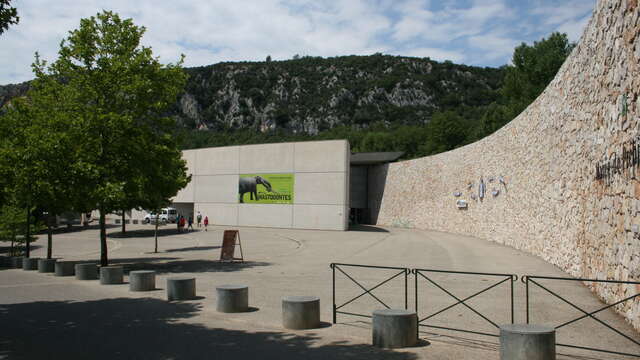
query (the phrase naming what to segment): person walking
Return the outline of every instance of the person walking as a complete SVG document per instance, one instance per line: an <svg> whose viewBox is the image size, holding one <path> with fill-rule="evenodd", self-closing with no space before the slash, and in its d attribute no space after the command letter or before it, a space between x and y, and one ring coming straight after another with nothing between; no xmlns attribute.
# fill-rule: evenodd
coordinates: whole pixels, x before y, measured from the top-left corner
<svg viewBox="0 0 640 360"><path fill-rule="evenodd" d="M197 225L200 229L202 220L202 215L199 210L196 217L197 223Z"/></svg>
<svg viewBox="0 0 640 360"><path fill-rule="evenodd" d="M209 223L208 216L205 216L204 221L205 232L206 230L207 232L207 228Z"/></svg>
<svg viewBox="0 0 640 360"><path fill-rule="evenodd" d="M177 231L180 232L181 228L180 229L181 220L181 216L179 213L176 219L176 221Z"/></svg>
<svg viewBox="0 0 640 360"><path fill-rule="evenodd" d="M185 226L186 220L184 216L181 216L180 221L180 226L179 224L180 230L181 233L184 230Z"/></svg>
<svg viewBox="0 0 640 360"><path fill-rule="evenodd" d="M188 232L190 228L191 231L194 231L193 224L193 215L189 215L188 220L188 225L187 230Z"/></svg>

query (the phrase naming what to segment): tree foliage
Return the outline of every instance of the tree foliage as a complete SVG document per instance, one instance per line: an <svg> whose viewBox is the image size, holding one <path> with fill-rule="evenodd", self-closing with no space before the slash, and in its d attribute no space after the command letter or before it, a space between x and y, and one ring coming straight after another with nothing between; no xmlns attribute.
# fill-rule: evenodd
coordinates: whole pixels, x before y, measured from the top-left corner
<svg viewBox="0 0 640 360"><path fill-rule="evenodd" d="M575 44L569 42L566 34L554 32L548 38L537 41L532 45L522 44L515 48L512 60L513 64L506 67L506 73L503 86L500 91L501 95L500 99L489 106L480 121L479 128L476 135L479 138L489 135L506 124L519 114L540 95L553 79L564 62L575 46Z"/></svg>
<svg viewBox="0 0 640 360"><path fill-rule="evenodd" d="M555 76L567 57L576 45L569 42L567 35L562 33L554 32L548 38L537 41L532 45L528 45L524 43L515 48L512 60L513 65L507 66L504 84L501 90L503 96L508 103L524 103L529 104L538 97Z"/></svg>
<svg viewBox="0 0 640 360"><path fill-rule="evenodd" d="M0 207L0 241L10 242L10 256L16 256L23 255L26 250L24 246L26 243L26 234L25 230L27 225L27 220L25 216L25 210L14 202L10 200L3 203ZM37 239L34 235L39 229L38 223L30 220L29 243Z"/></svg>
<svg viewBox="0 0 640 360"><path fill-rule="evenodd" d="M175 126L174 119L165 116L166 108L175 102L187 79L181 67L182 60L176 64L163 65L154 57L150 48L140 45L145 28L134 25L131 19L122 19L115 13L105 11L81 21L79 29L71 31L60 47L58 59L49 65L37 58L34 67L38 80L62 91L63 97L59 99L64 109L72 111L73 117L69 118L70 131L77 146L74 151L75 161L81 168L83 182L75 190L81 194L85 208L100 210L101 265L108 265L105 219L106 213L134 207L149 206L165 202L189 182L184 161L171 134Z"/></svg>
<svg viewBox="0 0 640 360"><path fill-rule="evenodd" d="M0 0L0 35L9 28L10 25L14 25L19 22L19 18L16 7L11 7L11 0Z"/></svg>
<svg viewBox="0 0 640 360"><path fill-rule="evenodd" d="M4 187L15 205L23 209L23 217L26 222L26 211L36 208L51 215L58 214L67 209L73 209L76 204L74 200L74 191L83 178L78 170L74 154L77 148L74 134L69 129L70 113L60 108L60 93L53 92L43 81L36 81L25 98L15 100L4 117L0 132L6 139L0 146L3 157L0 168L4 169L7 181ZM49 226L49 238L46 257L51 258L52 250L51 238L52 234ZM30 248L28 241L26 247L26 255L29 256Z"/></svg>

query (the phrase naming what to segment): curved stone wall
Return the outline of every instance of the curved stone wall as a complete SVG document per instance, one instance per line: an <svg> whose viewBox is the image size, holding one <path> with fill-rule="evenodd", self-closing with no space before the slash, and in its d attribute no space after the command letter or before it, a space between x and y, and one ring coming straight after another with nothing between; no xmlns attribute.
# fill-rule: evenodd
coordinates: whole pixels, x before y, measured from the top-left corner
<svg viewBox="0 0 640 360"><path fill-rule="evenodd" d="M509 245L539 256L575 276L603 279L640 280L640 166L631 164L635 158L627 156L624 162L618 161L640 133L640 8L637 0L600 0L578 45L543 94L514 120L494 134L480 141L446 153L376 168L380 196L377 223L381 225L417 227L470 235ZM640 291L640 286L601 286L592 289L608 303ZM616 308L640 331L640 301ZM610 170L604 179L596 179L597 164L613 164L620 171ZM477 198L480 177L487 187L483 200ZM468 209L457 209L456 200L467 200ZM496 197L491 193L494 189L500 191ZM502 175L506 185L499 183Z"/></svg>

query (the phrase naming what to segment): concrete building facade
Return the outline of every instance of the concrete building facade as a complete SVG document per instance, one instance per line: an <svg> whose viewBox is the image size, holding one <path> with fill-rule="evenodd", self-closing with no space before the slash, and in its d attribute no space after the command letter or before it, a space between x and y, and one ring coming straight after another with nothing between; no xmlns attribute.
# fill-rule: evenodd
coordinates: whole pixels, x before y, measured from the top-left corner
<svg viewBox="0 0 640 360"><path fill-rule="evenodd" d="M208 217L211 224L222 225L331 230L346 230L348 226L349 204L349 170L350 150L349 143L345 140L327 141L249 145L199 149L183 151L183 155L192 178L188 186L179 192L173 200L174 206L184 215L200 213ZM239 199L239 182L242 174L286 174L293 177L293 198L291 203L281 204L241 203ZM249 193L243 197L249 200Z"/></svg>

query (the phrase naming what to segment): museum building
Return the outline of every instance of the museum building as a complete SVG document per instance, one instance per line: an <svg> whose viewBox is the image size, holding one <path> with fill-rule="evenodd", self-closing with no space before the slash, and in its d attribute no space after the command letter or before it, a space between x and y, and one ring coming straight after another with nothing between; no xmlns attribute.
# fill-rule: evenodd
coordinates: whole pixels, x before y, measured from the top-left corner
<svg viewBox="0 0 640 360"><path fill-rule="evenodd" d="M403 153L371 153L351 154L349 143L345 140L248 145L184 150L183 155L192 178L190 183L173 198L173 207L186 216L200 212L204 216L208 216L210 223L216 225L331 230L347 230L350 222L368 223L373 218L369 204L375 202L378 195L369 193L369 168L398 159Z"/></svg>

